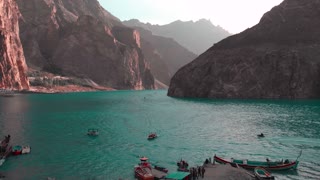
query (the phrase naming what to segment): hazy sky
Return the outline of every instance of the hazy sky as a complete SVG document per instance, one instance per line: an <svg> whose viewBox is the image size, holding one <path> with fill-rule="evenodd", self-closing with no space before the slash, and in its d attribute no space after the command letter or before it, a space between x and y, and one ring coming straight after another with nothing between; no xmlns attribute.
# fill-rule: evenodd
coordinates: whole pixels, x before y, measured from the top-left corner
<svg viewBox="0 0 320 180"><path fill-rule="evenodd" d="M143 22L149 22L152 24L167 24L179 19L185 21L193 20L194 21L201 19L201 18L210 19L214 25L219 25L232 33L238 33L258 23L263 14L268 11L273 7L281 3L284 0L99 0L102 6L121 20L138 19Z"/></svg>

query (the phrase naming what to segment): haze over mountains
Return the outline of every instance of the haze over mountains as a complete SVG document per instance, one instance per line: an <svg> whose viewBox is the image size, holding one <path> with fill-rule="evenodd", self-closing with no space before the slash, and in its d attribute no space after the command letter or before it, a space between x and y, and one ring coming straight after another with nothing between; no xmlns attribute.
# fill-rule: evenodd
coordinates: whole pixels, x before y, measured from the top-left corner
<svg viewBox="0 0 320 180"><path fill-rule="evenodd" d="M234 98L320 98L320 83L319 79L320 75L320 21L320 0L314 0L303 1L299 0L285 0L280 5L275 7L269 12L265 14L257 25L239 34L227 38L216 44L192 62L182 68L176 73L172 79L168 93L169 96L184 97Z"/></svg>
<svg viewBox="0 0 320 180"><path fill-rule="evenodd" d="M140 27L147 30L151 31L155 35L172 38L180 44L188 49L192 52L198 55L202 54L204 52L215 43L231 35L228 31L224 30L222 27L213 25L210 20L202 19L196 22L190 21L184 22L179 20L166 25L153 25L149 23L143 23L136 19L131 20L122 22L126 25L132 27Z"/></svg>

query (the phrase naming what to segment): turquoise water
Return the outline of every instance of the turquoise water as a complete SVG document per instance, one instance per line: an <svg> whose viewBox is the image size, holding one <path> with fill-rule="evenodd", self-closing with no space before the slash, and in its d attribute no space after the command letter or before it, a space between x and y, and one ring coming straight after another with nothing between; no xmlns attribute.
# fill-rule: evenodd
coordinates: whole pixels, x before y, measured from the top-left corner
<svg viewBox="0 0 320 180"><path fill-rule="evenodd" d="M275 100L225 100L179 99L167 97L165 91L117 91L113 92L92 92L88 93L19 95L11 98L0 98L1 115L0 120L0 136L11 135L11 144L29 145L33 148L31 154L9 158L0 168L0 172L6 175L8 179L44 179L49 176L58 179L134 179L133 172L133 166L139 162L138 156L148 156L151 162L166 167L171 171L176 171L176 161L182 158L187 160L191 166L201 165L204 160L216 154L223 157L243 158L255 160L265 160L267 157L272 160L287 159L295 160L300 151L303 151L298 169L274 174L279 179L319 179L320 173L320 100L299 100L295 101ZM88 128L99 128L101 134L97 137L88 137L86 133ZM152 141L147 140L148 132L157 132L160 137ZM266 134L265 138L258 139L256 135L262 133Z"/></svg>

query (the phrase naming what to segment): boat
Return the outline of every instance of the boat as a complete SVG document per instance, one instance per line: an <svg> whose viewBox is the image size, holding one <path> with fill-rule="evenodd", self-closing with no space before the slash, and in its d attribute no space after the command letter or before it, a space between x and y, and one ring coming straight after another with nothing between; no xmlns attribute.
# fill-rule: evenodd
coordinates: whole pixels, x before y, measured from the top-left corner
<svg viewBox="0 0 320 180"><path fill-rule="evenodd" d="M154 169L164 172L164 173L168 173L168 169L160 166L155 165L154 168Z"/></svg>
<svg viewBox="0 0 320 180"><path fill-rule="evenodd" d="M1 158L0 161L0 166L5 162L5 158Z"/></svg>
<svg viewBox="0 0 320 180"><path fill-rule="evenodd" d="M29 154L31 151L31 147L29 146L23 146L22 151L21 155L22 154Z"/></svg>
<svg viewBox="0 0 320 180"><path fill-rule="evenodd" d="M184 172L189 172L188 166L189 166L187 162L186 161L181 159L180 162L177 162L178 169L176 170Z"/></svg>
<svg viewBox="0 0 320 180"><path fill-rule="evenodd" d="M251 161L246 159L242 160L232 159L230 161L222 158L215 155L214 158L215 161L221 164L226 164L237 163L238 165L239 166L246 169L253 169L257 167L262 167L268 170L281 170L296 169L299 163L298 159L300 156L298 157L296 161L289 161L288 159L283 162L284 161L273 161L275 162L267 161Z"/></svg>
<svg viewBox="0 0 320 180"><path fill-rule="evenodd" d="M148 136L148 140L152 140L156 138L157 138L157 134L155 133L150 133Z"/></svg>
<svg viewBox="0 0 320 180"><path fill-rule="evenodd" d="M140 163L134 167L134 169L135 177L140 180L154 180L154 175L153 177L151 165L148 161L148 158L146 157L141 157L140 159Z"/></svg>
<svg viewBox="0 0 320 180"><path fill-rule="evenodd" d="M12 150L12 154L14 155L18 155L22 154L23 147L19 145L17 145L13 147Z"/></svg>
<svg viewBox="0 0 320 180"><path fill-rule="evenodd" d="M259 180L274 180L275 178L276 177L272 176L270 172L269 172L265 169L261 167L256 167L254 170L255 177Z"/></svg>
<svg viewBox="0 0 320 180"><path fill-rule="evenodd" d="M98 136L99 135L99 131L100 130L96 129L91 128L93 129L88 129L87 135L92 136Z"/></svg>
<svg viewBox="0 0 320 180"><path fill-rule="evenodd" d="M259 134L256 136L261 137L265 137L263 133Z"/></svg>
<svg viewBox="0 0 320 180"><path fill-rule="evenodd" d="M6 152L8 146L10 141L10 135L6 136L5 135L5 139L1 141L0 152L1 153L2 152Z"/></svg>

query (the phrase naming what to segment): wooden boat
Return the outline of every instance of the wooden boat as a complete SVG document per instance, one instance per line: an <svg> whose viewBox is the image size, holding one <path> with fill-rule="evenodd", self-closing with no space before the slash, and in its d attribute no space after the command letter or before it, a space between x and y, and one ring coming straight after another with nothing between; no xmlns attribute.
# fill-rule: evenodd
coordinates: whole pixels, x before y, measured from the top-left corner
<svg viewBox="0 0 320 180"><path fill-rule="evenodd" d="M134 167L135 177L140 180L154 180L154 177L151 170L151 165L147 160L149 159L145 157L141 157L140 160L141 161L138 165Z"/></svg>
<svg viewBox="0 0 320 180"><path fill-rule="evenodd" d="M153 139L157 138L157 134L155 133L151 133L149 134L147 139L149 140L153 140Z"/></svg>
<svg viewBox="0 0 320 180"><path fill-rule="evenodd" d="M254 169L254 173L257 179L260 180L274 180L275 178L275 177L271 175L272 174L263 168L261 167L257 167Z"/></svg>
<svg viewBox="0 0 320 180"><path fill-rule="evenodd" d="M262 133L258 135L257 136L261 138L261 137L265 137L263 133Z"/></svg>
<svg viewBox="0 0 320 180"><path fill-rule="evenodd" d="M257 167L262 167L268 170L281 170L296 169L299 163L299 161L298 160L294 161L285 160L284 162L282 161L278 161L274 162L268 161L263 162L261 161L257 161L243 160L239 160L233 159L230 161L227 160L222 158L215 155L214 158L215 161L219 163L224 164L236 163L241 167L247 169L253 169Z"/></svg>
<svg viewBox="0 0 320 180"><path fill-rule="evenodd" d="M181 159L180 162L177 162L178 169L176 170L183 172L189 172L188 166L189 166L187 162L186 161Z"/></svg>
<svg viewBox="0 0 320 180"><path fill-rule="evenodd" d="M99 130L97 129L88 129L87 135L92 136L98 136L99 134Z"/></svg>

